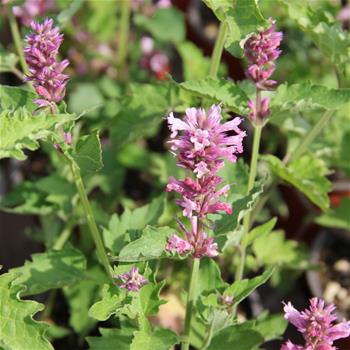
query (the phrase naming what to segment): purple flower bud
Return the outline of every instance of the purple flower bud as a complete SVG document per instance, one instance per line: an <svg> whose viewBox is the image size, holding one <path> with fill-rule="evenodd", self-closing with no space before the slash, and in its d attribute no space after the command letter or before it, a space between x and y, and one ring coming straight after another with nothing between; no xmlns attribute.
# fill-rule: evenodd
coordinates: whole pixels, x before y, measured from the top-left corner
<svg viewBox="0 0 350 350"><path fill-rule="evenodd" d="M31 27L33 32L26 37L27 45L24 50L26 61L29 67L30 74L25 80L32 81L34 87L40 98L35 101L39 107L49 106L59 102L64 98L66 85L69 77L63 73L64 69L69 65L69 61L65 59L61 62L57 61L58 50L63 40L63 34L60 34L58 28L53 26L53 19L46 19L43 24L32 22Z"/></svg>
<svg viewBox="0 0 350 350"><path fill-rule="evenodd" d="M120 285L120 288L123 288L128 290L129 291L139 291L141 287L148 283L147 279L138 272L138 268L134 266L135 267L132 267L130 271L119 275L118 276L119 279L124 283Z"/></svg>
<svg viewBox="0 0 350 350"><path fill-rule="evenodd" d="M220 295L219 297L219 301L222 305L226 306L230 306L232 305L234 301L234 297L229 295Z"/></svg>
<svg viewBox="0 0 350 350"><path fill-rule="evenodd" d="M311 350L336 350L333 346L333 342L338 339L348 337L350 334L350 322L344 321L337 324L334 324L337 318L334 312L336 307L332 304L325 307L324 301L317 298L312 298L310 301L310 307L302 312L296 310L290 302L284 306L285 317L290 323L294 325L303 336L305 340L305 346L303 347L295 345L289 341L282 346L281 350L298 350L302 349Z"/></svg>

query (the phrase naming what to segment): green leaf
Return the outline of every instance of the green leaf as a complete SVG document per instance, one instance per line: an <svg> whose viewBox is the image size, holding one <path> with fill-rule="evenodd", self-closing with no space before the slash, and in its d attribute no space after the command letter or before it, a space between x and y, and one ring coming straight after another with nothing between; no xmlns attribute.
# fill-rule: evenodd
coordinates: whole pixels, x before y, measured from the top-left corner
<svg viewBox="0 0 350 350"><path fill-rule="evenodd" d="M0 73L12 72L15 68L18 61L18 57L14 54L13 53L9 53L2 51L0 51ZM0 95L0 105L2 100L1 96L1 92Z"/></svg>
<svg viewBox="0 0 350 350"><path fill-rule="evenodd" d="M38 322L33 319L34 315L43 309L43 305L31 300L21 300L19 296L20 294L21 286L11 284L17 276L13 272L0 275L0 347L5 350L53 350L53 348L45 337L45 333L47 329L48 325L42 322Z"/></svg>
<svg viewBox="0 0 350 350"><path fill-rule="evenodd" d="M229 287L224 291L224 295L234 296L234 305L237 305L247 297L258 287L266 282L272 275L275 269L272 268L268 268L262 275L255 277L251 279L245 279L235 282Z"/></svg>
<svg viewBox="0 0 350 350"><path fill-rule="evenodd" d="M74 0L70 2L69 5L64 8L64 10L59 13L57 17L57 20L60 25L61 28L66 24L68 23L70 19L74 16L79 9L80 9L84 2L84 0Z"/></svg>
<svg viewBox="0 0 350 350"><path fill-rule="evenodd" d="M159 283L153 284L155 283L149 283L143 287L141 289L139 293L142 310L144 316L148 316L157 314L160 306L166 303L166 301L162 300L160 297L160 293L165 284L165 281Z"/></svg>
<svg viewBox="0 0 350 350"><path fill-rule="evenodd" d="M215 227L214 231L216 236L224 235L237 229L238 226L243 218L246 214L248 212L253 208L256 201L259 196L263 190L263 182L261 182L256 184L248 195L244 197L235 200L232 204L233 214L231 215L225 215L221 218L215 221Z"/></svg>
<svg viewBox="0 0 350 350"><path fill-rule="evenodd" d="M160 41L177 43L183 41L185 37L185 27L183 14L179 10L174 7L168 8L161 8L156 11L151 17L138 14L136 14L134 20L136 25L150 32L152 35L154 37Z"/></svg>
<svg viewBox="0 0 350 350"><path fill-rule="evenodd" d="M230 350L234 349L245 350L252 350L256 346L262 343L264 339L258 332L253 329L249 329L242 325L234 325L226 328L222 330L215 334L207 350Z"/></svg>
<svg viewBox="0 0 350 350"><path fill-rule="evenodd" d="M337 109L349 102L350 96L350 88L334 89L319 85L314 85L310 83L293 84L289 85L286 83L281 85L277 88L276 92L271 101L272 114L276 114L280 112L293 110L293 112L304 112L308 110L318 109L329 110Z"/></svg>
<svg viewBox="0 0 350 350"><path fill-rule="evenodd" d="M218 289L223 286L225 286L225 282L222 280L220 268L214 260L209 258L210 259L201 259L197 285L196 288L196 295L198 296L202 294L207 291L212 291Z"/></svg>
<svg viewBox="0 0 350 350"><path fill-rule="evenodd" d="M329 208L329 200L328 193L331 189L331 182L325 177L329 172L324 163L321 159L318 159L309 155L305 155L295 160L291 161L287 168L280 159L272 155L267 155L262 158L268 162L272 172L276 175L297 188L302 192L316 205L321 209L325 211Z"/></svg>
<svg viewBox="0 0 350 350"><path fill-rule="evenodd" d="M166 243L170 235L174 233L174 229L167 227L157 227L147 226L142 232L141 237L131 242L124 247L120 252L118 256L114 258L115 260L128 262L135 261L140 261L151 260L159 258L165 255L165 249Z"/></svg>
<svg viewBox="0 0 350 350"><path fill-rule="evenodd" d="M134 338L131 345L130 350L167 350L171 349L174 345L178 343L178 338L176 334L172 331L167 329L157 329L153 331L141 330L134 333Z"/></svg>
<svg viewBox="0 0 350 350"><path fill-rule="evenodd" d="M254 241L255 239L266 236L268 234L272 231L276 224L277 220L277 218L273 218L264 224L254 228L254 229L249 232L249 234L244 237L244 243L246 247L250 246Z"/></svg>
<svg viewBox="0 0 350 350"><path fill-rule="evenodd" d="M100 288L106 281L106 273L97 265L90 268L86 271L86 279L77 282L72 285L65 287L63 291L69 305L70 311L69 324L75 331L81 335L85 335L94 327L97 322L96 320L88 316L89 308L98 300Z"/></svg>
<svg viewBox="0 0 350 350"><path fill-rule="evenodd" d="M51 251L44 253L32 254L32 261L28 261L22 266L11 270L20 276L14 281L14 285L23 285L26 287L22 294L27 295L39 294L48 290L73 284L85 278L84 271L86 268L86 262L85 258L80 251L70 246L59 251Z"/></svg>
<svg viewBox="0 0 350 350"><path fill-rule="evenodd" d="M96 172L103 167L102 156L102 151L99 137L99 133L100 132L96 131L91 134L80 138L76 146L73 156L74 159L80 168L82 172L88 173L91 172Z"/></svg>
<svg viewBox="0 0 350 350"><path fill-rule="evenodd" d="M331 213L324 214L316 218L316 221L319 225L332 228L337 228L341 229L350 230L350 198L342 198L340 205L330 212Z"/></svg>
<svg viewBox="0 0 350 350"><path fill-rule="evenodd" d="M270 315L266 312L262 313L264 314L259 315L258 319L257 319L253 328L260 333L263 337L265 342L280 338L284 333L288 325L288 321L284 319L283 315L277 314Z"/></svg>
<svg viewBox="0 0 350 350"><path fill-rule="evenodd" d="M248 98L242 89L236 85L233 81L222 79L216 79L209 77L201 80L197 80L187 81L180 84L180 87L187 91L191 92L200 96L210 98L213 102L218 103L223 103L224 106L230 109L230 111L243 115L247 113L247 106Z"/></svg>
<svg viewBox="0 0 350 350"><path fill-rule="evenodd" d="M4 110L13 110L18 109L24 106L28 111L33 112L38 106L32 101L38 96L34 92L24 89L24 88L0 85L0 108Z"/></svg>
<svg viewBox="0 0 350 350"><path fill-rule="evenodd" d="M126 295L118 286L105 284L103 287L102 292L101 300L92 305L88 312L89 316L95 319L100 321L104 321L108 319L113 315L118 315L118 311L124 304L125 299Z"/></svg>
<svg viewBox="0 0 350 350"><path fill-rule="evenodd" d="M129 237L127 233L130 230L140 230L149 225L154 225L158 223L158 221L164 210L165 200L165 196L161 195L153 200L150 204L137 208L131 211L127 208L121 216L113 215L109 223L109 227L103 231L103 235L106 247L107 247L115 254L119 253L123 246L128 243Z"/></svg>
<svg viewBox="0 0 350 350"><path fill-rule="evenodd" d="M284 233L280 231L274 231L267 235L268 236L259 237L253 242L252 249L259 263L264 265L271 266L287 266L296 269L300 268L300 262L307 260L307 255L304 250L299 248L297 242L292 240L288 240L284 238Z"/></svg>
<svg viewBox="0 0 350 350"><path fill-rule="evenodd" d="M163 82L162 84L145 84L133 83L130 87L130 97L125 99L125 103L122 107L120 112L113 121L111 136L112 140L116 147L120 147L139 138L151 136L156 133L157 129L161 123L171 107L171 93L172 89L171 85Z"/></svg>
<svg viewBox="0 0 350 350"><path fill-rule="evenodd" d="M23 151L24 149L35 150L39 147L38 140L45 140L51 133L51 129L58 124L62 124L72 119L74 116L67 114L58 114L54 115L40 114L34 116L25 109L17 109L16 111L4 110L0 113L0 158L12 157L21 160L27 159Z"/></svg>
<svg viewBox="0 0 350 350"><path fill-rule="evenodd" d="M124 350L130 350L130 346L132 341L132 332L128 329L99 328L101 335L100 337L87 337L86 339L89 345L89 350L109 350L113 349Z"/></svg>
<svg viewBox="0 0 350 350"><path fill-rule="evenodd" d="M243 55L242 42L252 33L267 27L268 23L261 13L256 0L204 0L205 4L213 11L217 18L227 26L227 34L225 46L235 56L240 57Z"/></svg>
<svg viewBox="0 0 350 350"><path fill-rule="evenodd" d="M201 50L195 45L191 42L187 41L178 44L177 49L181 57L183 63L184 75L185 80L191 80L204 78L209 70L210 62L208 58L204 56Z"/></svg>

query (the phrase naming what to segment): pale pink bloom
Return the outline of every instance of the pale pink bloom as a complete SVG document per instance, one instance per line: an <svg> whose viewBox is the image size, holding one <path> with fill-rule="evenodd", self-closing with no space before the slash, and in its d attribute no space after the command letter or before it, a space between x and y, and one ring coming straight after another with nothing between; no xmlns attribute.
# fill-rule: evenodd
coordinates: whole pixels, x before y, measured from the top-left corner
<svg viewBox="0 0 350 350"><path fill-rule="evenodd" d="M129 291L139 291L141 287L148 283L147 279L142 275L139 273L138 268L134 266L135 267L132 267L130 271L119 275L118 276L119 279L124 283L120 285L120 288L123 288L128 290Z"/></svg>
<svg viewBox="0 0 350 350"><path fill-rule="evenodd" d="M311 350L336 350L333 346L333 342L338 339L348 337L350 334L350 322L344 321L334 325L334 323L337 319L335 312L335 307L333 304L326 306L323 300L316 298L312 298L310 301L310 307L301 312L295 309L290 302L284 306L285 318L298 329L299 332L302 333L305 340L305 346L300 348L300 349ZM295 350L290 346L294 345L290 342L288 342L282 346L281 350ZM296 345L295 349L299 349Z"/></svg>
<svg viewBox="0 0 350 350"><path fill-rule="evenodd" d="M340 12L338 13L337 18L337 19L345 24L350 20L350 4L347 4L346 6L342 8Z"/></svg>
<svg viewBox="0 0 350 350"><path fill-rule="evenodd" d="M145 36L141 38L140 44L142 53L146 55L150 55L153 52L154 48L154 41L152 38Z"/></svg>
<svg viewBox="0 0 350 350"><path fill-rule="evenodd" d="M13 6L13 12L16 17L20 18L21 23L24 25L29 26L34 19L39 16L44 16L48 12L55 9L55 4L53 0L25 0L22 6Z"/></svg>
<svg viewBox="0 0 350 350"><path fill-rule="evenodd" d="M227 306L231 306L234 302L234 297L229 295L220 295L219 298L219 302L223 305Z"/></svg>
<svg viewBox="0 0 350 350"><path fill-rule="evenodd" d="M181 238L175 234L173 234L169 239L166 246L166 250L173 253L176 252L180 255L185 254L191 251L193 249L192 248L191 244L187 241Z"/></svg>
<svg viewBox="0 0 350 350"><path fill-rule="evenodd" d="M159 0L156 2L156 6L159 8L168 8L172 6L172 4L171 0Z"/></svg>

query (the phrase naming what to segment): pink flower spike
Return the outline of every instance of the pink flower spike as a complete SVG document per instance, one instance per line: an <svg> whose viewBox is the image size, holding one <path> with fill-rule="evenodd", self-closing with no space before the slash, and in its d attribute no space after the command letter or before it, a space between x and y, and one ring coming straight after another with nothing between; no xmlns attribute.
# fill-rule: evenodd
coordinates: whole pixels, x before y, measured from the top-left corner
<svg viewBox="0 0 350 350"><path fill-rule="evenodd" d="M142 286L143 286L148 283L147 279L146 279L138 272L138 268L134 266L135 267L132 267L130 271L122 274L118 275L118 278L124 282L124 283L120 285L120 288L126 289L129 291L133 291L138 292Z"/></svg>

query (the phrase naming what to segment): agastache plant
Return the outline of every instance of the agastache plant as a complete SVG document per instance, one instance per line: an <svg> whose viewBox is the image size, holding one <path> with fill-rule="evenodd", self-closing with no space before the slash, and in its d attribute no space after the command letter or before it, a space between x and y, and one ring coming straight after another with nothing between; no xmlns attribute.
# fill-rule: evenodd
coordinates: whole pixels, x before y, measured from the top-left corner
<svg viewBox="0 0 350 350"><path fill-rule="evenodd" d="M284 306L285 318L287 320L296 327L299 332L303 335L305 342L305 346L296 345L288 340L281 348L281 350L335 350L337 349L333 344L335 340L348 337L350 334L350 321L345 321L335 324L337 317L335 313L335 307L333 304L326 306L323 300L316 298L311 298L309 308L301 312L294 308L292 304L289 302Z"/></svg>
<svg viewBox="0 0 350 350"><path fill-rule="evenodd" d="M226 184L220 188L222 180L217 174L224 165L225 159L235 163L238 154L243 152L242 140L247 134L238 127L242 119L238 117L222 124L221 107L218 105L214 105L207 111L201 108L188 108L183 120L177 118L171 113L167 118L169 127L171 131L171 151L177 156L177 165L190 171L191 175L182 180L177 180L173 177L169 177L169 182L166 188L167 192L173 191L179 194L180 198L176 202L183 209L182 215L190 219L191 229L187 229L180 220L178 225L185 235L185 240L175 235L171 236L166 247L168 251L180 254L191 252L195 258L212 257L218 255L217 246L212 237L208 237L204 229L204 224L208 215L220 212L233 213L230 204L223 202L221 198L227 196L230 186ZM228 136L229 132L235 132L233 136Z"/></svg>
<svg viewBox="0 0 350 350"><path fill-rule="evenodd" d="M44 16L50 11L55 9L55 4L54 0L25 0L21 6L14 6L13 11L14 15L19 18L22 24L28 27L34 19L39 16Z"/></svg>
<svg viewBox="0 0 350 350"><path fill-rule="evenodd" d="M283 37L282 32L277 32L275 23L273 20L271 26L266 30L260 32L249 37L244 46L244 52L245 56L248 60L248 68L246 72L248 78L253 81L256 87L256 101L251 100L247 103L250 110L249 118L255 123L262 124L268 115L270 115L269 104L269 99L265 97L261 98L261 91L265 90L269 90L278 83L274 80L270 79L276 67L275 62L282 52L279 47Z"/></svg>
<svg viewBox="0 0 350 350"><path fill-rule="evenodd" d="M120 286L120 288L126 289L130 292L131 291L138 292L142 286L143 286L148 283L147 279L142 275L139 273L138 268L134 266L135 267L132 267L130 271L119 275L117 277L123 282Z"/></svg>
<svg viewBox="0 0 350 350"><path fill-rule="evenodd" d="M40 98L34 101L40 107L50 107L53 112L56 110L56 104L64 99L66 86L69 76L63 73L64 69L69 65L69 61L65 59L59 63L58 58L58 52L63 40L63 34L61 34L58 27L54 27L54 23L52 19L46 19L43 24L32 22L31 25L32 32L26 38L27 45L24 49L26 62L28 63L30 75L25 79L32 82L35 89Z"/></svg>

